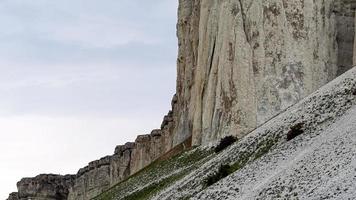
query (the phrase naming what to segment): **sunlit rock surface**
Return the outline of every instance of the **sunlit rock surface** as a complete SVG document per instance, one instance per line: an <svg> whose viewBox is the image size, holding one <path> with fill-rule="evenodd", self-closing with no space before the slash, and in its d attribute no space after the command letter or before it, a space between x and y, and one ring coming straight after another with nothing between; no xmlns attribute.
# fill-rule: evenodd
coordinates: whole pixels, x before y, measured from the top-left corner
<svg viewBox="0 0 356 200"><path fill-rule="evenodd" d="M234 135L241 137L258 126L328 82L352 66L354 29L354 13L349 1L273 0L256 1L252 0L224 0L220 1L208 0L180 0L178 31L180 49L178 60L178 81L177 90L179 111L175 135L177 140L186 134L193 133L193 144L207 144L226 135Z"/></svg>

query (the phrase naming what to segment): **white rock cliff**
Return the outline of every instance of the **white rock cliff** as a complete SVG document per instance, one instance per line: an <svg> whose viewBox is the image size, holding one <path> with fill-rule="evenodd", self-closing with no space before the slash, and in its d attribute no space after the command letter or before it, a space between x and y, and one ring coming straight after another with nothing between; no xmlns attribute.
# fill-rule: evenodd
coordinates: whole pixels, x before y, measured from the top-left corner
<svg viewBox="0 0 356 200"><path fill-rule="evenodd" d="M177 84L176 93L172 101L172 109L164 119L161 128L148 135L139 136L136 141L116 148L114 155L92 162L78 172L73 181L65 189L61 199L80 200L90 199L145 167L160 157L169 157L193 145L208 145L227 135L233 135L241 138L276 115L302 99L350 68L356 61L354 54L355 22L354 8L356 4L354 0L218 0L179 0L177 32L179 49L177 64ZM36 196L46 199L46 194L37 194L22 185L18 188L20 196L13 192L8 199L25 199L30 198L36 200Z"/></svg>

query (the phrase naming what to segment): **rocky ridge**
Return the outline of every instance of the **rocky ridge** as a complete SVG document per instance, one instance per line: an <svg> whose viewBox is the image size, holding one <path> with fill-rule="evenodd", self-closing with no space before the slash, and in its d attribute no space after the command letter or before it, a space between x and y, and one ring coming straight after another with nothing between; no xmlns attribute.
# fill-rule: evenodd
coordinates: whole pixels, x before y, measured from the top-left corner
<svg viewBox="0 0 356 200"><path fill-rule="evenodd" d="M179 47L177 76L177 91L172 101L172 110L164 118L161 128L148 135L138 136L135 142L116 147L114 154L92 162L87 166L79 170L72 185L68 185L68 199L90 199L145 167L178 145L191 139L193 145L207 145L227 135L234 135L240 138L314 91L348 69L352 65L355 18L353 10L355 1L345 0L341 1L333 0L322 1L300 0L294 1L278 0L255 1L251 0L179 0L177 32ZM34 193L44 196L50 193L51 186L44 183L48 191L37 191L18 186L19 194ZM14 198L17 194L13 194L9 197Z"/></svg>
<svg viewBox="0 0 356 200"><path fill-rule="evenodd" d="M65 176L50 174L43 174L37 176L33 178L24 178L17 183L18 192L10 194L8 200L25 199L23 200L32 199L37 199L58 200L62 200L67 199L69 192L69 188L73 186L75 178L75 176L71 175L65 175Z"/></svg>

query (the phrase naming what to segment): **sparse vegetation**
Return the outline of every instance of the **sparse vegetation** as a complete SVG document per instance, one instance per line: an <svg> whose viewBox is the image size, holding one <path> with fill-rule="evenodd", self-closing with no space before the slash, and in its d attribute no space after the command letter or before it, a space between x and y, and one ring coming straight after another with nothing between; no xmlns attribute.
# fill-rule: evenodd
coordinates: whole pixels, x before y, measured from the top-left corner
<svg viewBox="0 0 356 200"><path fill-rule="evenodd" d="M215 148L215 150L214 148L215 153L219 153L220 152L229 146L237 141L237 138L233 136L227 136L223 138L222 138L219 143Z"/></svg>
<svg viewBox="0 0 356 200"><path fill-rule="evenodd" d="M186 175L185 171L180 173L176 174L162 180L156 183L154 183L150 185L149 186L135 192L122 199L124 200L145 200L152 196L161 190L167 187L168 186Z"/></svg>
<svg viewBox="0 0 356 200"><path fill-rule="evenodd" d="M278 140L274 139L268 139L264 141L260 144L260 146L256 151L254 154L254 160L256 160L260 158L264 155L269 152L272 147L276 144Z"/></svg>
<svg viewBox="0 0 356 200"><path fill-rule="evenodd" d="M304 133L303 128L304 123L299 123L295 125L290 128L291 129L287 134L287 141L289 141L300 135Z"/></svg>
<svg viewBox="0 0 356 200"><path fill-rule="evenodd" d="M222 179L226 177L232 173L233 172L231 166L229 165L221 165L218 171L212 175L210 176L206 179L206 186L210 186Z"/></svg>
<svg viewBox="0 0 356 200"><path fill-rule="evenodd" d="M220 180L237 171L246 165L250 158L252 153L251 153L246 152L241 154L240 159L231 165L226 165L228 164L222 165L220 166L217 172L208 177L205 181L205 187L208 187L212 185Z"/></svg>
<svg viewBox="0 0 356 200"><path fill-rule="evenodd" d="M187 151L166 160L153 162L152 164L117 185L95 198L95 200L110 200L114 199L129 200L138 200L149 199L168 187L180 180L207 161L218 155L211 153L215 152L219 152L236 142L236 138L229 136L224 138L220 141L219 145L210 151L198 148ZM224 178L241 169L251 162L260 158L271 150L273 146L277 143L280 138L278 137L268 137L258 142L257 147L254 151L248 150L240 152L237 160L225 160L230 164L221 164L217 170L201 182L203 190ZM299 130L299 126L292 126L293 130ZM183 197L188 199L191 196L189 195Z"/></svg>
<svg viewBox="0 0 356 200"><path fill-rule="evenodd" d="M198 148L187 151L186 151L169 159L161 161L156 161L142 170L123 181L114 186L94 199L97 200L110 200L114 199L131 200L139 200L148 199L169 186L173 183L179 180L206 161L209 160L209 157L213 152Z"/></svg>
<svg viewBox="0 0 356 200"><path fill-rule="evenodd" d="M244 167L249 161L253 161L258 159L270 151L273 146L278 142L278 138L270 138L261 142L257 150L253 152L245 151L247 152L241 152L241 154L238 160L232 164L228 165L228 164L221 165L216 173L213 174L208 177L205 181L205 187L208 187L219 181L224 178L237 171Z"/></svg>

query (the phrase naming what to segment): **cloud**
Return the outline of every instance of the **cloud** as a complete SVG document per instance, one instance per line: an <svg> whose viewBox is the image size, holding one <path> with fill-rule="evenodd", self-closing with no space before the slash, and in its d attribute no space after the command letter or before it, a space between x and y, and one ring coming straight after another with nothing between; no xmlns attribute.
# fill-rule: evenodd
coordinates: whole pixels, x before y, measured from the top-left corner
<svg viewBox="0 0 356 200"><path fill-rule="evenodd" d="M175 2L164 0L156 1L153 7L152 3L133 1L124 1L104 0L99 3L96 1L81 0L71 1L67 0L59 1L37 0L13 0L11 1L5 1L0 3L0 12L6 17L0 18L0 25L3 27L0 32L1 37L11 37L17 34L26 34L30 37L34 32L36 36L44 39L81 45L85 47L111 47L130 43L134 42L148 44L161 43L162 39L161 35L174 30L172 26L172 15L166 11L171 11L175 12ZM165 12L157 12L157 8ZM161 26L156 26L158 22Z"/></svg>
<svg viewBox="0 0 356 200"><path fill-rule="evenodd" d="M78 115L99 114L107 114L111 115L120 111L122 115L155 110L162 112L161 105L165 105L165 109L169 109L169 99L174 94L176 49L175 26L175 16L176 2L161 0L153 5L147 2L106 0L101 2L78 0L74 1L18 0L0 2L0 26L5 27L0 30L0 71L0 92L4 95L0 102L0 115L31 113L38 113L50 115L74 114ZM146 95L145 100L140 99L140 95Z"/></svg>
<svg viewBox="0 0 356 200"><path fill-rule="evenodd" d="M106 65L98 66L57 66L55 65L51 67L39 66L29 66L23 71L19 70L12 73L16 75L15 79L11 74L11 71L1 70L6 73L0 74L0 90L2 97L0 100L0 116L13 115L19 115L28 113L37 114L41 114L49 116L78 115L105 115L124 116L143 115L139 113L150 115L153 112L159 112L163 116L170 108L170 98L174 93L175 75L175 66L172 65L162 69L151 67L144 68L134 67L125 67Z"/></svg>

